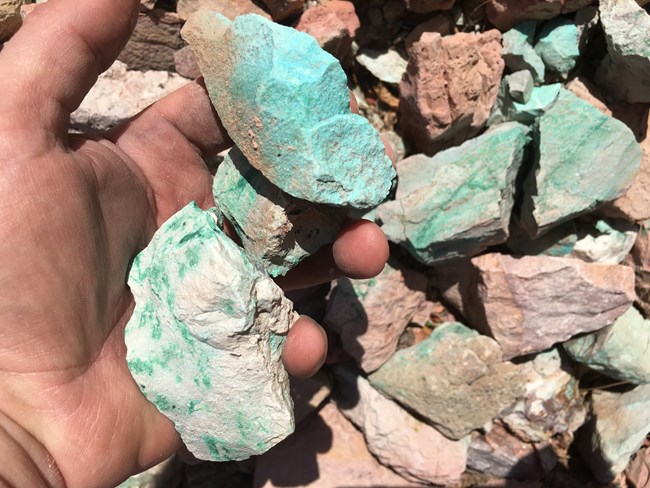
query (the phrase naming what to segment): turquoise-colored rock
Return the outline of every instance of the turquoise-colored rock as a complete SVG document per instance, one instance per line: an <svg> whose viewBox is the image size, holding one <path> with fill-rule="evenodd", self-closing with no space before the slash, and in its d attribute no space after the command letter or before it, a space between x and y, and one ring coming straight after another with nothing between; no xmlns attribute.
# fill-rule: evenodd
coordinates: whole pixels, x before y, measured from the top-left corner
<svg viewBox="0 0 650 488"><path fill-rule="evenodd" d="M404 245L417 260L428 265L456 258L476 255L490 245L504 242L507 238L512 207L515 181L529 138L529 129L521 124L507 123L494 127L481 136L466 142L462 145L436 154L428 164L422 164L424 160L408 165L398 165L398 171L411 191L403 191L398 183L396 200L381 205L377 211L377 217L383 224L382 228L390 241ZM417 172L421 182L419 189L413 172Z"/></svg>
<svg viewBox="0 0 650 488"><path fill-rule="evenodd" d="M547 22L542 28L538 36L537 42L535 46L535 50L549 70L553 71L565 76L573 69L580 54L579 49L579 32L577 26L570 20L562 17L558 17Z"/></svg>
<svg viewBox="0 0 650 488"><path fill-rule="evenodd" d="M527 125L533 125L538 117L539 117L550 107L555 103L562 87L560 84L545 85L533 88L527 102L523 103L518 102L510 95L507 80L503 81L499 94L487 124L490 126L510 121L515 121Z"/></svg>
<svg viewBox="0 0 650 488"><path fill-rule="evenodd" d="M625 192L638 170L642 155L641 149L630 129L621 122L602 113L592 105L565 89L561 89L556 102L539 117L534 138L537 150L533 167L525 179L523 187L524 197L522 206L521 223L531 237L539 236L551 227L594 209L603 203L613 200Z"/></svg>
<svg viewBox="0 0 650 488"><path fill-rule="evenodd" d="M471 430L482 427L506 407L513 405L524 392L524 378L519 368L510 362L503 362L500 348L493 339L483 336L459 323L447 323L437 327L427 339L411 347L397 351L382 367L368 377L374 387L425 418L440 432L451 439L459 439L469 434Z"/></svg>
<svg viewBox="0 0 650 488"><path fill-rule="evenodd" d="M543 61L533 47L533 40L535 35L536 21L526 21L509 30L503 34L503 43L502 56L506 65L510 71L514 72L522 70L527 70L531 72L535 82L543 83L545 75L545 66Z"/></svg>
<svg viewBox="0 0 650 488"><path fill-rule="evenodd" d="M606 375L616 379L636 384L650 383L650 356L648 349L650 342L650 321L646 320L633 306L612 324L596 332L566 342L563 346L566 351L574 360Z"/></svg>
<svg viewBox="0 0 650 488"><path fill-rule="evenodd" d="M266 273L275 277L285 274L306 257L313 254L324 245L334 241L347 214L344 209L312 203L292 197L274 185L257 170L251 166L238 148L233 147L217 170L213 185L213 193L217 209L232 225L240 240L248 258Z"/></svg>
<svg viewBox="0 0 650 488"><path fill-rule="evenodd" d="M288 377L280 359L286 333L294 320L292 304L273 281L260 273L246 257L240 248L220 230L214 211L202 211L192 202L173 216L157 231L149 245L134 260L128 282L136 302L133 314L126 327L127 364L136 382L147 399L174 423L184 443L197 458L215 461L240 460L265 452L293 431L294 424Z"/></svg>
<svg viewBox="0 0 650 488"><path fill-rule="evenodd" d="M350 100L346 76L336 58L321 49L313 37L255 15L241 15L231 22L224 17L208 11L198 11L187 21L182 32L195 54L213 104L229 135L251 164L274 184L292 196L312 202L365 209L378 205L386 198L391 188L395 173L378 134L366 119L350 112Z"/></svg>

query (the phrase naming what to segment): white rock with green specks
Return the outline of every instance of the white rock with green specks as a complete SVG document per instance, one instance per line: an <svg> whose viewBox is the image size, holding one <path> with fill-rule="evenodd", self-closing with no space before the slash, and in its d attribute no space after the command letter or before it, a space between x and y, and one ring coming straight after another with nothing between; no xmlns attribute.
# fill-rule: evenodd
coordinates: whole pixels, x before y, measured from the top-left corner
<svg viewBox="0 0 650 488"><path fill-rule="evenodd" d="M166 222L156 233L148 247L135 258L128 281L136 302L134 313L126 328L127 361L133 377L145 395L163 413L173 421L185 444L197 458L215 461L241 460L266 451L293 431L294 425L288 378L281 361L281 352L286 334L295 317L291 303L273 281L259 272L245 256L240 248L219 229L214 211L204 211L191 203Z"/></svg>

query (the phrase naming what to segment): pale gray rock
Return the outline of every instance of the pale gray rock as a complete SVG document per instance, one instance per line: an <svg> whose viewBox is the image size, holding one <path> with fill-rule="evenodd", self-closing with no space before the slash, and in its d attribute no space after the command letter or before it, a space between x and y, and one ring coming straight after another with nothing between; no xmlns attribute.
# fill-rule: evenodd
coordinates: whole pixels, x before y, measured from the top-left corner
<svg viewBox="0 0 650 488"><path fill-rule="evenodd" d="M589 233L582 238L577 240L573 248L572 255L589 262L596 262L606 264L619 264L623 262L631 250L636 240L637 230L632 224L626 224L611 225L604 220L600 220L595 223L595 232Z"/></svg>
<svg viewBox="0 0 650 488"><path fill-rule="evenodd" d="M175 74L164 71L127 71L126 65L117 60L107 71L100 76L77 110L71 114L71 128L80 131L100 131L109 129L129 119L159 99L188 83L187 79Z"/></svg>
<svg viewBox="0 0 650 488"><path fill-rule="evenodd" d="M578 446L583 459L588 465L598 480L604 483L610 482L625 469L631 457L642 445L650 428L650 385L645 384L623 393L603 391L594 391L590 400L591 410L590 419L582 431L578 441Z"/></svg>
<svg viewBox="0 0 650 488"><path fill-rule="evenodd" d="M500 348L493 339L483 336L459 323L447 323L436 327L427 339L411 347L397 351L380 369L370 375L369 380L374 387L422 416L444 435L452 439L460 439L475 429L483 426L503 410L517 402L524 392L523 376L518 366L508 362L503 362Z"/></svg>
<svg viewBox="0 0 650 488"><path fill-rule="evenodd" d="M369 450L383 464L389 467L408 480L415 482L446 486L457 486L461 475L465 470L467 447L463 442L448 439L432 427L416 419L405 410L375 390L366 379L350 370L342 367L336 367L335 372L337 391L335 398L339 410L356 426L362 431Z"/></svg>
<svg viewBox="0 0 650 488"><path fill-rule="evenodd" d="M329 328L340 335L344 350L350 354L364 371L369 372L376 370L390 358L396 350L399 338L424 300L427 281L425 274L389 263L377 277L364 280L338 279L330 297L325 322Z"/></svg>
<svg viewBox="0 0 650 488"><path fill-rule="evenodd" d="M545 75L545 66L542 60L533 47L536 25L536 21L526 21L509 30L503 34L503 40L502 57L507 67L514 72L525 70L530 71L535 82L543 82Z"/></svg>
<svg viewBox="0 0 650 488"><path fill-rule="evenodd" d="M213 211L202 211L193 202L173 216L157 231L148 247L134 259L128 282L137 304L125 332L128 366L141 391L159 410L173 421L184 443L197 458L216 461L241 460L266 451L293 431L294 423L288 378L281 361L281 352L286 334L295 317L291 303L272 280L258 272L234 242L219 229Z"/></svg>
<svg viewBox="0 0 650 488"><path fill-rule="evenodd" d="M510 74L505 77L509 93L513 100L523 104L527 103L530 99L534 86L534 80L529 70L523 70Z"/></svg>
<svg viewBox="0 0 650 488"><path fill-rule="evenodd" d="M384 51L380 51L369 49L364 49L356 57L356 61L370 72L374 76L378 79L392 86L397 87L400 83L403 75L406 71L408 60L403 57L396 50L392 49Z"/></svg>

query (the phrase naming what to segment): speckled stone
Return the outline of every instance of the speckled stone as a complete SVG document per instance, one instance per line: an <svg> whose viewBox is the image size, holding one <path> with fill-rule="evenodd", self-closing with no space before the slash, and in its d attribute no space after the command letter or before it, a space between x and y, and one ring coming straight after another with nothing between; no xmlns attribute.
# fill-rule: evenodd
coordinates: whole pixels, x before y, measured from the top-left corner
<svg viewBox="0 0 650 488"><path fill-rule="evenodd" d="M292 304L273 281L259 273L244 255L239 247L220 230L214 212L202 211L193 202L173 216L157 231L148 247L134 259L128 282L137 304L126 329L127 362L132 375L146 397L164 414L171 419L188 449L198 458L215 461L241 460L266 451L293 431L294 423L287 374L281 362L281 352L285 336L294 318Z"/></svg>

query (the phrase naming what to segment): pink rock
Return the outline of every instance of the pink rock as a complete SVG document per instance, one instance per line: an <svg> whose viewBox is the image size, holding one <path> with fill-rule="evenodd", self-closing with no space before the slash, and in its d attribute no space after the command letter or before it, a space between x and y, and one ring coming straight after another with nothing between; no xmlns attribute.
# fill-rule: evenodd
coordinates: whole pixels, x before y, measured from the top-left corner
<svg viewBox="0 0 650 488"><path fill-rule="evenodd" d="M562 14L573 12L581 8L591 4L594 0L488 0L487 5L487 15L490 22L498 28L503 31L510 29L524 20L539 19L550 19L558 16Z"/></svg>
<svg viewBox="0 0 650 488"><path fill-rule="evenodd" d="M308 486L312 488L330 488L338 486L371 487L385 486L396 487L415 486L379 463L367 449L363 436L339 411L333 403L329 403L321 409L319 413L299 425L295 433L265 454L257 458L253 486L257 488L288 487Z"/></svg>
<svg viewBox="0 0 650 488"><path fill-rule="evenodd" d="M304 0L261 0L271 13L271 16L274 21L283 21L298 15L302 12L304 4Z"/></svg>
<svg viewBox="0 0 650 488"><path fill-rule="evenodd" d="M248 14L252 13L263 16L266 18L270 18L269 14L259 7L251 0L178 0L176 9L178 14L182 20L186 21L191 14L201 9L209 9L217 12L232 20L239 15Z"/></svg>
<svg viewBox="0 0 650 488"><path fill-rule="evenodd" d="M430 155L442 149L458 144L475 135L483 128L497 97L504 66L501 56L501 36L498 31L492 30L482 34L460 33L442 38L439 33L423 33L419 42L413 43L407 70L400 87L401 124L404 134L411 138L419 150Z"/></svg>
<svg viewBox="0 0 650 488"><path fill-rule="evenodd" d="M186 78L195 79L201 76L200 70L194 54L192 50L189 46L185 46L174 53L175 71L180 75Z"/></svg>
<svg viewBox="0 0 650 488"><path fill-rule="evenodd" d="M330 53L340 60L344 59L349 52L360 23L355 11L354 6L350 1L332 0L328 2L309 9L303 13L295 27L297 30L305 32L314 37L322 48Z"/></svg>
<svg viewBox="0 0 650 488"><path fill-rule="evenodd" d="M427 13L438 10L446 10L451 9L455 2L455 0L404 0L405 5L408 10L416 13Z"/></svg>
<svg viewBox="0 0 650 488"><path fill-rule="evenodd" d="M390 358L396 349L399 338L419 307L424 302L427 280L425 275L406 268L397 269L387 264L382 273L375 278L360 280L339 279L331 295L325 320L328 327L340 335L344 350L354 358L357 363L364 371L369 372L376 370Z"/></svg>
<svg viewBox="0 0 650 488"><path fill-rule="evenodd" d="M638 297L637 304L646 318L650 318L650 233L647 228L642 228L638 234L635 244L632 250L633 264L635 268L636 280L636 292Z"/></svg>
<svg viewBox="0 0 650 488"><path fill-rule="evenodd" d="M434 428L416 419L405 410L374 389L366 379L338 366L335 372L338 389L337 404L344 415L363 432L369 451L375 455L382 464L390 467L408 480L446 486L458 486L461 474L465 471L467 447L462 441L454 441L446 438Z"/></svg>
<svg viewBox="0 0 650 488"><path fill-rule="evenodd" d="M630 463L626 469L625 473L629 488L650 488L650 448L646 447L638 451L635 458Z"/></svg>
<svg viewBox="0 0 650 488"><path fill-rule="evenodd" d="M404 38L405 48L409 54L413 44L419 41L424 33L439 33L442 37L451 34L452 30L452 26L449 18L444 15L436 15L436 16L418 25Z"/></svg>
<svg viewBox="0 0 650 488"><path fill-rule="evenodd" d="M457 283L445 285L444 296L461 309L471 326L493 337L501 345L505 359L546 350L554 344L565 341L578 334L597 330L610 324L631 306L635 298L633 269L626 266L595 263L588 263L575 259L546 256L529 256L518 258L494 253L480 256L471 260L472 270L465 271L461 266L457 267Z"/></svg>

